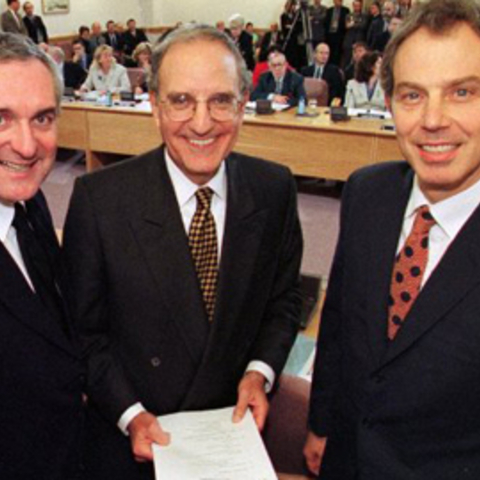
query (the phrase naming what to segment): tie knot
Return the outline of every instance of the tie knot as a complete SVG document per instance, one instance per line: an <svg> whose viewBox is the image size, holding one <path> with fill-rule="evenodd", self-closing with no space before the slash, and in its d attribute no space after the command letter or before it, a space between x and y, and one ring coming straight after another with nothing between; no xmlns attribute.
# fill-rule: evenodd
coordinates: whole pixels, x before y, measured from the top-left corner
<svg viewBox="0 0 480 480"><path fill-rule="evenodd" d="M431 214L428 205L424 205L418 208L414 223L413 230L414 233L423 234L423 235L428 233L432 226L436 223L435 220Z"/></svg>
<svg viewBox="0 0 480 480"><path fill-rule="evenodd" d="M204 187L197 190L195 194L198 203L203 209L208 210L210 209L211 200L213 195L213 191L212 189L208 187Z"/></svg>

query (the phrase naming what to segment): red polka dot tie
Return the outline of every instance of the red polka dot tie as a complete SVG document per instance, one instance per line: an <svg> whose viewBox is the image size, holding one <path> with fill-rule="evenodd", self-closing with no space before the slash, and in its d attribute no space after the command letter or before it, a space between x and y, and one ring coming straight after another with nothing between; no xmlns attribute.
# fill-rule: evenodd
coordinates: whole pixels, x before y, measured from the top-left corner
<svg viewBox="0 0 480 480"><path fill-rule="evenodd" d="M431 227L435 224L435 220L430 214L428 206L422 206L417 211L412 230L396 259L392 276L389 303L388 338L393 340L404 321L420 290L425 269L427 264L429 243L429 232Z"/></svg>
<svg viewBox="0 0 480 480"><path fill-rule="evenodd" d="M213 192L210 188L206 187L197 190L195 194L197 201L197 207L190 226L189 235L189 244L201 290L207 315L209 321L212 321L214 312L218 272L218 253L217 238L214 219L210 209Z"/></svg>

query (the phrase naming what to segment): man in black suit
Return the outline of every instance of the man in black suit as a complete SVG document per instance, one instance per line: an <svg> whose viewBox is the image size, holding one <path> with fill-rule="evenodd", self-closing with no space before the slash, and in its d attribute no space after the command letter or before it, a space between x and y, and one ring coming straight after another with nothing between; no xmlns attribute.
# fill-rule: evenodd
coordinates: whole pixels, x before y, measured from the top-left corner
<svg viewBox="0 0 480 480"><path fill-rule="evenodd" d="M463 52L480 50L480 6L469 0L432 0L418 5L387 46L382 65L382 82L395 121L399 145L407 162L385 163L355 172L344 188L340 234L323 313L312 387L310 415L310 433L305 449L308 465L324 480L338 479L347 480L461 480L480 478L480 392L478 380L480 350L480 56L463 56Z"/></svg>
<svg viewBox="0 0 480 480"><path fill-rule="evenodd" d="M74 308L89 368L88 390L89 406L85 462L87 479L153 479L153 465L134 461L152 459L151 443L167 444L168 437L156 420L157 415L186 410L199 410L236 405L233 421L239 421L249 406L260 430L264 424L268 409L267 392L280 374L297 331L300 311L298 281L302 244L296 207L296 194L293 178L287 168L231 152L239 132L249 88L249 76L238 50L226 35L213 28L199 25L175 29L155 50L152 59L151 99L155 119L165 145L137 158L81 178L76 183L66 223L65 250L75 293ZM202 243L210 258L203 263L197 255ZM196 234L205 227L209 242L205 245ZM188 64L187 71L175 67Z"/></svg>
<svg viewBox="0 0 480 480"><path fill-rule="evenodd" d="M329 104L335 99L339 99L340 102L343 101L345 91L345 87L342 73L338 67L328 63L330 52L329 46L325 43L319 43L315 50L315 59L314 64L303 68L301 72L304 77L311 77L325 80L329 88Z"/></svg>
<svg viewBox="0 0 480 480"><path fill-rule="evenodd" d="M244 29L245 21L241 15L235 13L229 20L229 31L232 38L240 51L248 69L252 72L255 67L255 64L253 42L253 36Z"/></svg>
<svg viewBox="0 0 480 480"><path fill-rule="evenodd" d="M48 34L42 18L38 15L34 15L34 5L30 2L25 2L23 8L25 15L23 18L23 22L27 30L29 36L36 44L43 43L48 43Z"/></svg>
<svg viewBox="0 0 480 480"><path fill-rule="evenodd" d="M343 5L343 0L334 0L334 5L327 9L325 20L326 41L330 48L331 54L331 62L339 67L342 57L344 40L346 32L346 26L347 18L350 12L348 8Z"/></svg>
<svg viewBox="0 0 480 480"><path fill-rule="evenodd" d="M123 34L124 48L124 52L126 56L131 56L137 45L143 42L148 42L148 38L142 29L136 29L136 21L133 19L129 19L127 23L127 31Z"/></svg>
<svg viewBox="0 0 480 480"><path fill-rule="evenodd" d="M0 477L4 480L28 480L37 479L62 480L78 478L80 428L82 424L82 369L80 363L80 353L72 342L73 331L69 319L63 271L59 262L59 247L45 199L39 188L55 162L57 130L56 124L62 89L54 65L46 54L24 37L2 33L0 38L0 298Z"/></svg>
<svg viewBox="0 0 480 480"><path fill-rule="evenodd" d="M251 95L251 100L264 99L269 99L276 103L285 104L292 106L297 105L300 98L306 99L306 95L303 77L295 72L287 69L287 62L284 54L275 50L269 56L268 62L270 71L261 75L259 83Z"/></svg>
<svg viewBox="0 0 480 480"><path fill-rule="evenodd" d="M283 46L284 40L282 32L279 30L279 26L277 22L270 24L270 29L265 33L260 42L260 49L258 61L263 62L267 60L268 53L270 49L275 47L280 49Z"/></svg>
<svg viewBox="0 0 480 480"><path fill-rule="evenodd" d="M124 48L123 35L122 35L115 31L115 23L113 20L109 20L106 24L106 31L103 35L105 39L106 44L112 47L116 55L117 56L121 54Z"/></svg>

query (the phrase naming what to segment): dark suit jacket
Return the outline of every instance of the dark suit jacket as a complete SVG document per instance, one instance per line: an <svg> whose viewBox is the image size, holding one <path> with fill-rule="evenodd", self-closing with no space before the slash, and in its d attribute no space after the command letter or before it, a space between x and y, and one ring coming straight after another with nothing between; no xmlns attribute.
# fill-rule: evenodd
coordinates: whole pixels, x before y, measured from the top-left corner
<svg viewBox="0 0 480 480"><path fill-rule="evenodd" d="M303 77L295 72L287 70L284 77L281 94L289 97L288 102L291 107L297 105L300 97L306 98L306 93L305 91ZM266 99L271 94L275 92L276 84L273 74L271 72L267 72L261 75L259 83L251 95L251 100Z"/></svg>
<svg viewBox="0 0 480 480"><path fill-rule="evenodd" d="M25 26L29 36L34 43L38 44L39 42L38 34L38 30L40 30L43 36L44 42L48 44L48 36L46 28L42 19L40 16L34 15L32 19L27 16L23 16L23 22Z"/></svg>
<svg viewBox="0 0 480 480"><path fill-rule="evenodd" d="M327 63L323 70L322 79L326 81L328 85L329 89L329 105L333 98L338 98L343 99L345 92L345 86L342 74L340 70L337 66ZM304 77L313 77L315 70L315 64L305 67L304 67L301 72Z"/></svg>
<svg viewBox="0 0 480 480"><path fill-rule="evenodd" d="M123 51L124 47L124 42L123 35L121 35L115 32L114 35L116 40L116 44L112 46L112 41L108 32L104 32L103 35L105 39L105 43L110 46L116 51Z"/></svg>
<svg viewBox="0 0 480 480"><path fill-rule="evenodd" d="M84 82L87 76L87 71L82 68L78 63L66 61L63 66L63 70L64 82L65 87L70 87L75 89L79 89Z"/></svg>
<svg viewBox="0 0 480 480"><path fill-rule="evenodd" d="M238 48L244 59L248 69L252 72L255 66L253 43L253 38L249 33L244 30L242 30L237 44Z"/></svg>
<svg viewBox="0 0 480 480"><path fill-rule="evenodd" d="M16 15L17 21L14 17L15 14L9 9L5 10L0 16L0 24L1 28L4 32L27 35L27 30L22 20L21 16L17 13Z"/></svg>
<svg viewBox="0 0 480 480"><path fill-rule="evenodd" d="M341 230L322 318L311 400L310 427L319 436L329 436L320 478L350 480L456 480L480 478L480 391L478 377L480 366L480 210L475 212L460 232L424 286L395 339L387 345L387 314L391 274L404 215L412 184L412 170L403 162L370 167L354 174L345 188L341 217Z"/></svg>
<svg viewBox="0 0 480 480"><path fill-rule="evenodd" d="M149 411L157 415L184 410L195 410L228 406L236 402L238 384L249 361L256 359L269 364L278 375L281 371L297 331L299 308L298 274L301 255L301 236L296 209L296 193L291 175L286 168L232 153L227 160L228 202L215 315L211 326L207 321L184 227L161 149L157 149L125 163L87 175L77 181L69 210L65 233L65 249L75 293L74 309L89 367L88 393L91 406L89 436L87 443L87 479L106 478L124 479L153 478L152 465L140 465L133 461L128 438L115 425L127 408L140 400Z"/></svg>
<svg viewBox="0 0 480 480"><path fill-rule="evenodd" d="M71 479L79 464L80 430L82 423L82 369L80 363L80 353L71 342L61 325L52 318L39 299L32 291L18 267L1 242L0 245L0 463L0 477L4 480L60 480ZM32 201L39 211L37 217L44 226L51 254L58 257L59 249L43 196L39 194ZM57 282L60 287L64 286L63 275L57 271Z"/></svg>
<svg viewBox="0 0 480 480"><path fill-rule="evenodd" d="M134 36L129 30L125 31L123 35L124 47L124 53L127 55L132 55L133 52L138 44L144 42L148 42L148 38L142 29L137 29Z"/></svg>

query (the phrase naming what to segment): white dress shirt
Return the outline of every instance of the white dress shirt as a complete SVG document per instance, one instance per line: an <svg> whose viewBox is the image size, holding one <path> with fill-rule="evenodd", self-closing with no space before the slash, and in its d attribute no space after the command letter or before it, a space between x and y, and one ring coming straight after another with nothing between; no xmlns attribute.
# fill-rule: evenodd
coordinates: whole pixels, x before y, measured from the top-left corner
<svg viewBox="0 0 480 480"><path fill-rule="evenodd" d="M196 210L197 202L195 195L196 191L202 187L209 187L213 192L211 206L211 210L215 223L217 236L219 260L220 262L224 233L227 202L227 193L228 187L225 162L222 162L217 172L211 180L201 187L190 180L178 167L171 158L166 149L165 150L166 167L173 185L174 191L180 210L187 237L190 225ZM255 371L260 373L265 377L266 381L265 389L267 393L270 391L275 380L275 374L272 368L263 361L253 360L247 366L246 372ZM146 411L142 404L138 402L127 409L120 418L117 425L124 433L128 435L127 427L133 418L140 413Z"/></svg>
<svg viewBox="0 0 480 480"><path fill-rule="evenodd" d="M34 292L33 285L27 271L19 246L15 229L12 225L15 213L15 210L13 205L0 202L0 240L3 244L21 271L30 286Z"/></svg>
<svg viewBox="0 0 480 480"><path fill-rule="evenodd" d="M422 280L422 287L423 287L449 247L475 210L480 204L480 181L476 183L466 190L446 199L433 204L427 199L420 189L418 182L418 178L415 176L413 187L405 213L402 229L397 248L397 253L400 252L412 228L416 214L416 210L423 205L428 205L430 211L436 222L429 231L429 250L426 268Z"/></svg>

